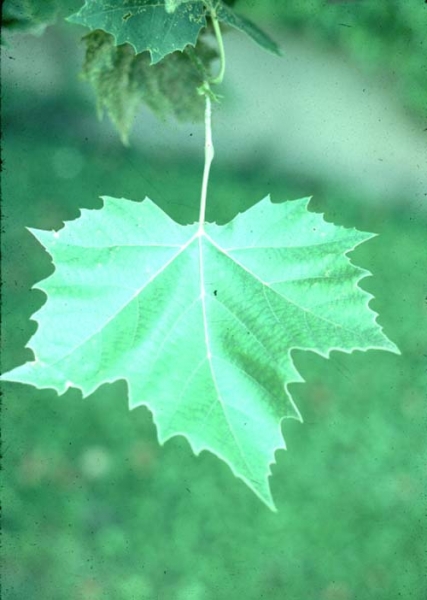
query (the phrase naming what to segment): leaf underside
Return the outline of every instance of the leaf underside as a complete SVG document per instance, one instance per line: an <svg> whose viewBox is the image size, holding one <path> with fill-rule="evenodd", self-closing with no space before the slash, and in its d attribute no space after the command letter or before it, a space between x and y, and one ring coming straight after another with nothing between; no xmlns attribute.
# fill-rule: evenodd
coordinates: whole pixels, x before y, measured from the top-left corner
<svg viewBox="0 0 427 600"><path fill-rule="evenodd" d="M127 382L130 408L146 405L152 413L161 444L175 435L185 435L196 455L206 449L221 458L270 508L274 509L268 481L276 450L285 448L280 426L283 418L302 419L287 387L292 382L303 381L294 365L291 352L295 348L311 350L327 357L332 350L344 351L382 349L398 352L396 346L384 335L368 305L372 296L356 284L370 272L353 265L345 254L374 235L329 224L318 214L307 211L308 199L273 205L268 197L226 225L206 224L202 233L197 225L178 225L148 198L142 203L105 197L102 210L82 210L81 217L57 232L31 231L52 257L56 271L36 286L47 294L47 303L33 315L39 326L29 345L36 358L2 376L4 380L26 383L41 388L54 388L60 395L70 387L78 387L86 397L104 383L123 379Z"/></svg>

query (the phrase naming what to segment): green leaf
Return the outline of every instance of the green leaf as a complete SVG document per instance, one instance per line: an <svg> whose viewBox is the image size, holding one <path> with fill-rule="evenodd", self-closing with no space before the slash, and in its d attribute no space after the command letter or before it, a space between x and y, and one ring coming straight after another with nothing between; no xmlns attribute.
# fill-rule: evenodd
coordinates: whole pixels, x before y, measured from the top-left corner
<svg viewBox="0 0 427 600"><path fill-rule="evenodd" d="M182 51L188 44L195 46L200 30L206 26L205 10L202 2L196 0L180 4L172 14L165 11L165 0L135 0L131 3L127 3L122 0L87 0L79 12L67 19L71 22L83 25L93 30L101 29L113 35L117 45L127 43L131 44L137 53L149 50L153 63L157 63L168 54L178 50Z"/></svg>
<svg viewBox="0 0 427 600"><path fill-rule="evenodd" d="M228 6L222 2L219 2L215 9L219 20L224 23L246 34L254 40L258 44L265 49L271 52L279 55L281 54L280 49L276 42L272 39L252 22L244 17L237 14Z"/></svg>
<svg viewBox="0 0 427 600"><path fill-rule="evenodd" d="M84 37L87 48L82 74L83 78L92 84L96 92L98 113L101 118L105 108L120 133L123 142L127 145L129 132L134 118L142 103L147 105L158 115L162 117L171 114L181 121L196 121L204 119L204 100L196 89L202 84L204 75L203 70L208 68L211 61L217 56L216 51L205 44L200 37L196 46L198 63L193 62L189 48L183 52L174 52L155 65L150 65L149 53L145 52L135 55L133 48L128 44L115 46L113 36L98 29Z"/></svg>
<svg viewBox="0 0 427 600"><path fill-rule="evenodd" d="M80 388L86 397L103 383L124 379L127 383L130 409L145 405L152 411L161 444L176 434L185 436L196 454L206 449L221 458L269 507L274 509L268 479L276 450L285 448L280 425L282 418L302 419L288 389L289 383L303 381L292 360L292 349L312 350L327 357L332 349L344 351L382 349L398 352L396 346L384 335L367 303L373 297L356 285L369 272L351 264L345 254L374 235L325 223L321 215L307 211L308 199L272 205L268 197L226 225L206 224L202 231L197 224L180 226L148 199L141 204L122 199L105 198L102 210L82 210L81 217L57 232L31 231L54 259L55 272L36 286L47 294L47 303L34 315L39 327L29 343L35 359L3 375L1 379L54 389L62 395L70 386Z"/></svg>

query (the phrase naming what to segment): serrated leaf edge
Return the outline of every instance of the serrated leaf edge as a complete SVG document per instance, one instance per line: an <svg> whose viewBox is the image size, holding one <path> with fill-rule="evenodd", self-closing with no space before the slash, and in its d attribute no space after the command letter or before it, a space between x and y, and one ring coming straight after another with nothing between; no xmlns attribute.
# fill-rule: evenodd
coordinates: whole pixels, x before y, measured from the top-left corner
<svg viewBox="0 0 427 600"><path fill-rule="evenodd" d="M158 63L166 56L176 51L183 51L188 46L195 47L201 30L202 28L206 27L206 17L203 16L200 27L195 37L194 41L184 42L180 45L178 44L172 51L167 53L159 58L155 58L153 54L153 49L149 47L139 50L137 48L132 42L126 39L119 42L118 36L121 34L116 34L101 27L94 29L89 25L82 23L79 19L79 14L87 4L88 0L85 0L85 4L75 13L66 18L65 20L73 24L85 27L91 31L100 30L112 36L115 44L117 46L128 43L134 50L136 55L146 51L150 53L151 60L150 64L153 65Z"/></svg>

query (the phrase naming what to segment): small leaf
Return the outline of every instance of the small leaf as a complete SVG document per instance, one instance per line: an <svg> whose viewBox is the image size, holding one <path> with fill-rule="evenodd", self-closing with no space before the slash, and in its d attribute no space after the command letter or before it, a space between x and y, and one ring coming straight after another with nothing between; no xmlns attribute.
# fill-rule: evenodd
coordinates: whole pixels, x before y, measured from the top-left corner
<svg viewBox="0 0 427 600"><path fill-rule="evenodd" d="M249 20L235 13L234 10L222 2L219 2L216 8L217 17L222 22L240 31L245 33L250 37L258 44L265 49L271 52L279 55L281 54L280 49L275 41L273 40L255 24Z"/></svg>
<svg viewBox="0 0 427 600"><path fill-rule="evenodd" d="M333 350L344 351L382 349L398 352L396 346L385 336L368 304L372 296L356 285L370 272L352 265L346 254L373 235L333 225L307 210L308 199L272 205L268 197L226 225L207 224L201 233L197 224L179 226L147 198L142 204L105 197L102 210L82 210L81 217L57 232L31 231L54 259L55 272L36 286L47 295L47 303L33 316L39 327L29 343L35 359L3 375L1 379L54 389L62 395L69 387L78 387L86 397L104 383L123 379L127 382L130 408L146 405L152 412L161 444L175 435L185 435L196 454L206 449L221 458L270 508L274 509L268 481L276 450L285 448L280 425L282 418L302 419L288 388L290 383L302 381L292 359L292 349L312 350L326 357Z"/></svg>
<svg viewBox="0 0 427 600"><path fill-rule="evenodd" d="M195 46L199 34L202 28L206 26L205 9L203 3L197 0L187 2L179 4L171 15L165 10L165 0L135 0L131 3L125 3L121 0L87 0L79 12L68 18L70 22L83 25L93 30L101 29L113 35L117 45L128 43L134 47L136 54L145 51L150 51L152 63L157 63L168 54L178 50L182 51L188 45Z"/></svg>

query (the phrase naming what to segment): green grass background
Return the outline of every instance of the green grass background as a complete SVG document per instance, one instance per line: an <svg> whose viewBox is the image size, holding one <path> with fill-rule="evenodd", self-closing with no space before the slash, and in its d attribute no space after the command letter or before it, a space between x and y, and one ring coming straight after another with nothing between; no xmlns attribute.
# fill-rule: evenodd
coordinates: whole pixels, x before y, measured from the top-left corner
<svg viewBox="0 0 427 600"><path fill-rule="evenodd" d="M376 351L348 355L333 352L329 361L312 353L294 352L295 363L307 382L291 388L306 423L283 422L283 431L290 450L278 453L270 483L279 512L273 515L218 459L205 452L195 458L184 439L176 438L159 447L149 412L143 408L128 412L125 383L103 386L85 401L75 389L58 398L55 393L15 384L3 383L3 598L10 600L402 600L422 600L427 596L426 383L427 343L427 219L425 210L394 203L370 206L357 200L357 190L307 189L303 181L295 182L251 165L246 168L213 170L210 192L212 217L225 221L270 192L276 202L315 191L312 208L326 213L327 220L381 234L352 253L352 260L374 273L360 284L376 296L371 304L387 334L401 348L402 356ZM140 200L147 194L179 222L190 222L197 214L201 167L175 158L168 160L85 136L67 125L67 117L85 109L72 92L74 74L68 74L69 88L51 104L22 97L22 89L6 89L3 149L3 298L2 370L9 370L32 356L24 347L37 326L29 319L45 300L43 293L29 288L52 271L49 258L25 227L52 228L78 216L78 208L100 207L98 197L103 194Z"/></svg>

